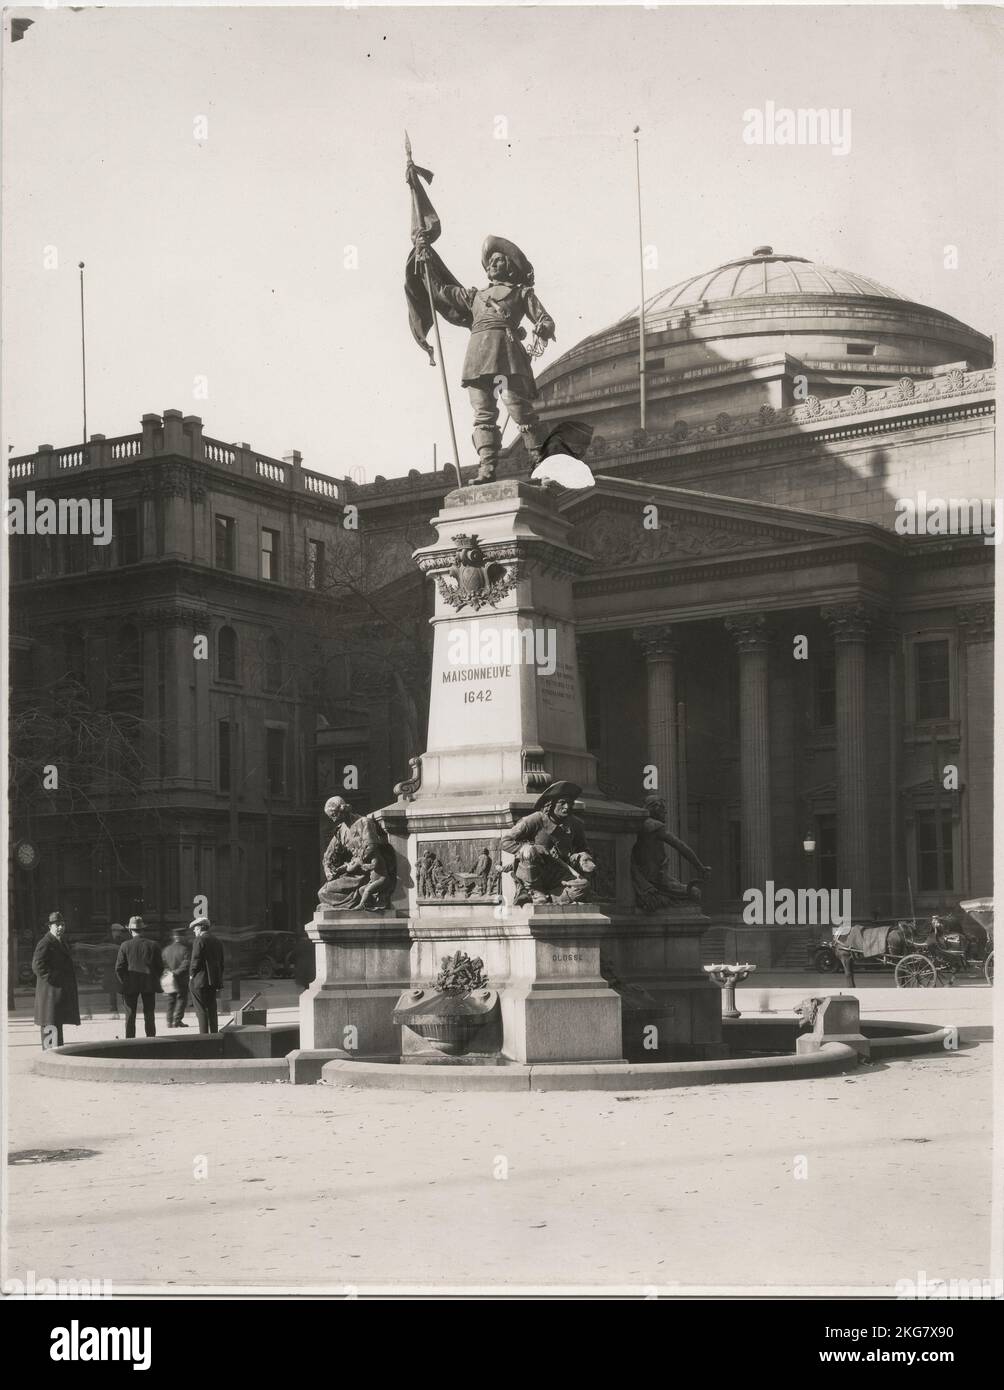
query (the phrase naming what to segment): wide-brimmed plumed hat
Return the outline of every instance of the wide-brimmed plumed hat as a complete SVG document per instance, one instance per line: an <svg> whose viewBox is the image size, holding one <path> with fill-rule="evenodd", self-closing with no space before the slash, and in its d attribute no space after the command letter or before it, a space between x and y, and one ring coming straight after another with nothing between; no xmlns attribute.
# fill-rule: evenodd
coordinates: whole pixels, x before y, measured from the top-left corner
<svg viewBox="0 0 1004 1390"><path fill-rule="evenodd" d="M534 811L540 811L548 804L560 799L566 799L573 803L582 795L582 787L569 781L559 781L549 786L540 796L535 804Z"/></svg>
<svg viewBox="0 0 1004 1390"><path fill-rule="evenodd" d="M497 252L505 256L509 262L518 283L530 286L534 285L534 268L519 247L505 238L489 235L485 240L482 251L482 265L486 271L490 257Z"/></svg>

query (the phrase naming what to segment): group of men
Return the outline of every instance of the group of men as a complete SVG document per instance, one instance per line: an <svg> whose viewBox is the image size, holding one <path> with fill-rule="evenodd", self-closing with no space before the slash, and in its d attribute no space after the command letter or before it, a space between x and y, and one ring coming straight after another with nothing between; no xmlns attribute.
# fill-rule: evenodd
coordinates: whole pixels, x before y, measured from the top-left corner
<svg viewBox="0 0 1004 1390"><path fill-rule="evenodd" d="M212 935L209 919L197 916L188 929L174 928L171 943L163 949L148 935L142 918L134 915L128 923L129 937L120 944L114 967L114 977L125 1006L125 1037L135 1038L137 1011L142 1004L145 1036L156 1037L156 995L163 992L167 998L166 1021L168 1029L188 1027L182 1019L190 996L194 1006L201 1033L218 1032L217 993L223 984L224 956L222 944ZM63 1045L63 1029L66 1024L80 1025L76 968L65 939L65 921L59 912L50 913L47 931L35 948L32 965L36 979L35 1022L41 1029L43 1048ZM193 933L194 941L189 945L188 932Z"/></svg>

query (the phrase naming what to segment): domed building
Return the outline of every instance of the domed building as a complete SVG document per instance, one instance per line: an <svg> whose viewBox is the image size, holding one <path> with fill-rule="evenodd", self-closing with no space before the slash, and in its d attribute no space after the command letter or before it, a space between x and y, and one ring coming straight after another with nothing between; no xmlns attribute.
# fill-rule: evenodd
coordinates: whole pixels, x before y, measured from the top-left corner
<svg viewBox="0 0 1004 1390"><path fill-rule="evenodd" d="M993 547L974 531L994 491L994 380L992 343L986 334L862 275L764 247L650 296L645 305L646 421L640 428L638 308L564 353L538 376L544 417L582 419L596 431L588 458L597 486L571 496L564 508L594 566L575 584L577 627L589 736L609 791L636 801L655 780L670 823L713 867L704 902L719 926L704 939L715 958L797 966L818 932L744 920L744 894L753 887L850 889L854 921L943 910L992 890ZM935 500L971 502L919 535L903 524Z"/></svg>
<svg viewBox="0 0 1004 1390"><path fill-rule="evenodd" d="M654 294L645 303L647 426L653 433L715 420L723 412L738 416L764 406L789 407L810 396L826 399L904 377L923 378L943 364L963 361L976 368L992 364L991 339L939 310L920 305L868 277L760 246L749 256L729 262ZM638 426L639 316L637 307L609 327L584 339L538 375L541 399L548 415L575 405L575 412L605 437L615 438Z"/></svg>

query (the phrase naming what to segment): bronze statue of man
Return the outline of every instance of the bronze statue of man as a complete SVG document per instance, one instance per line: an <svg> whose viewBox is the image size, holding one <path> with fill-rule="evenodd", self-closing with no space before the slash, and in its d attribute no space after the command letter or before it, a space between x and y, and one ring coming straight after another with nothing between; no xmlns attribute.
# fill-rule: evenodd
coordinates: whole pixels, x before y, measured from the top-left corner
<svg viewBox="0 0 1004 1390"><path fill-rule="evenodd" d="M688 844L671 832L666 825L666 803L661 797L651 796L645 802L646 818L632 850L631 865L632 881L637 905L645 911L652 912L676 902L701 900L700 883L695 879L685 884L669 872L666 846L675 850L698 869L701 878L706 878L711 871Z"/></svg>
<svg viewBox="0 0 1004 1390"><path fill-rule="evenodd" d="M478 483L494 479L502 438L498 427L499 395L521 433L532 470L541 460L547 432L541 425L534 403L537 394L530 358L523 344L526 334L521 322L527 318L541 340L555 339L555 323L536 296L533 266L516 244L498 236L487 236L482 251L482 264L488 276L487 287L465 289L441 279L437 258L427 255L428 243L424 231L413 235L417 254L428 267L434 304L454 322L468 324L471 333L462 370L462 385L467 388L474 413L473 441L479 457Z"/></svg>
<svg viewBox="0 0 1004 1390"><path fill-rule="evenodd" d="M520 820L501 839L501 848L515 857L513 872L517 885L516 906L529 902L567 904L592 899L592 882L596 867L586 841L583 823L571 810L582 789L569 781L560 781L549 786L538 799L533 812Z"/></svg>

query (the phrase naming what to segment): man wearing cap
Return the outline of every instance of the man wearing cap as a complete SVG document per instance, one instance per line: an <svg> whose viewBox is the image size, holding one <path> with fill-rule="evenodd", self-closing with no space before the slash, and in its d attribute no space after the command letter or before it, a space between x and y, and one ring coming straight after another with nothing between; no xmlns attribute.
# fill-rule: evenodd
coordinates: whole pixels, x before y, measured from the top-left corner
<svg viewBox="0 0 1004 1390"><path fill-rule="evenodd" d="M136 1017L138 1002L142 998L145 1037L156 1037L155 1002L163 968L160 947L144 935L145 925L141 916L132 916L128 922L129 938L120 946L114 970L126 1005L125 1038L134 1038L136 1034Z"/></svg>
<svg viewBox="0 0 1004 1390"><path fill-rule="evenodd" d="M188 998L189 984L190 949L185 928L172 928L172 941L162 952L164 975L162 979L167 1001L166 1024L168 1028L185 1028L189 1026L182 1021Z"/></svg>
<svg viewBox="0 0 1004 1390"><path fill-rule="evenodd" d="M209 918L197 917L190 925L196 939L192 951L190 966L190 991L199 1024L200 1033L218 1033L217 992L223 986L224 954L222 944L211 934Z"/></svg>
<svg viewBox="0 0 1004 1390"><path fill-rule="evenodd" d="M588 900L591 896L591 879L596 867L588 849L582 821L571 813L574 803L582 789L572 782L560 781L547 788L536 802L534 812L518 821L509 832L501 837L501 849L515 856L514 876L517 882L516 903L568 903Z"/></svg>
<svg viewBox="0 0 1004 1390"><path fill-rule="evenodd" d="M34 1021L41 1029L42 1049L63 1045L63 1028L65 1024L80 1025L77 985L75 967L68 946L64 943L65 921L59 912L49 913L47 933L38 941L33 954L32 968L36 978Z"/></svg>
<svg viewBox="0 0 1004 1390"><path fill-rule="evenodd" d="M498 428L499 394L523 438L532 470L541 460L547 431L541 424L534 405L537 392L530 359L522 343L526 334L520 323L526 316L541 340L555 339L555 324L535 294L533 267L519 247L503 238L489 235L482 249L482 264L490 281L484 289L465 289L439 279L436 258L426 257L427 241L424 232L415 234L416 250L429 267L434 302L456 322L467 324L471 332L463 366L462 385L467 388L474 413L473 442L479 456L478 483L494 479L502 436Z"/></svg>

